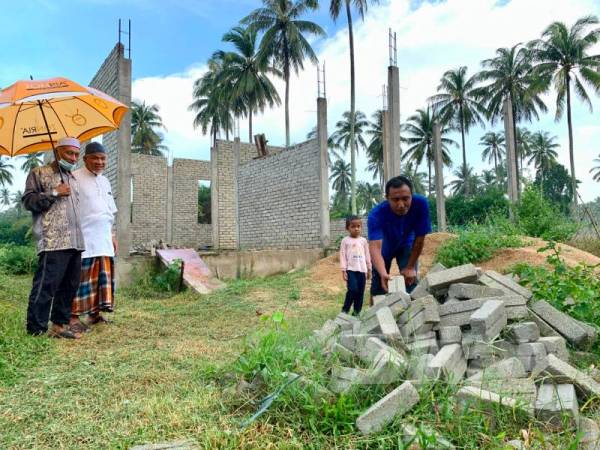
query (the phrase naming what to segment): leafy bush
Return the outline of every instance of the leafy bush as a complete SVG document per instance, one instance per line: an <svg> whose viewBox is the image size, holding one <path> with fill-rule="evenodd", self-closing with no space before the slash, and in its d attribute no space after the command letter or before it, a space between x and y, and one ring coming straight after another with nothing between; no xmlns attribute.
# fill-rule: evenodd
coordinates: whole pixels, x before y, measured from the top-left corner
<svg viewBox="0 0 600 450"><path fill-rule="evenodd" d="M551 250L552 252L546 259L551 268L521 264L516 265L513 270L520 277L521 283L527 286L532 292L534 300L545 300L577 319L600 326L600 305L597 301L600 297L600 278L595 272L599 266L592 266L581 263L573 267L568 267L560 256L560 247L554 242L549 242L548 245L538 250L540 252Z"/></svg>
<svg viewBox="0 0 600 450"><path fill-rule="evenodd" d="M497 251L503 248L519 247L523 245L523 241L518 235L514 226L507 220L500 217L496 219L488 219L485 224L481 225L474 224L459 232L457 237L446 242L439 248L435 259L447 267L452 267L468 263L474 263L491 259Z"/></svg>
<svg viewBox="0 0 600 450"><path fill-rule="evenodd" d="M504 196L504 193L496 189L489 189L479 195L471 197L467 197L460 195L453 196L446 199L446 207L447 223L452 226L464 227L473 222L483 223L489 215L495 215L508 217L508 202ZM430 210L430 215L433 225L437 227L436 206L436 202L434 197L429 198Z"/></svg>
<svg viewBox="0 0 600 450"><path fill-rule="evenodd" d="M516 208L516 213L518 224L525 235L536 237L540 237L544 239L564 242L570 238L576 232L577 226L565 216L549 201L542 196L539 190L532 186L528 186L521 195L521 199Z"/></svg>
<svg viewBox="0 0 600 450"><path fill-rule="evenodd" d="M31 242L31 216L22 217L18 217L15 215L5 213L0 216L0 244L7 244L26 245Z"/></svg>
<svg viewBox="0 0 600 450"><path fill-rule="evenodd" d="M10 244L0 247L0 271L11 275L30 274L34 273L37 267L37 263L38 259L35 247Z"/></svg>

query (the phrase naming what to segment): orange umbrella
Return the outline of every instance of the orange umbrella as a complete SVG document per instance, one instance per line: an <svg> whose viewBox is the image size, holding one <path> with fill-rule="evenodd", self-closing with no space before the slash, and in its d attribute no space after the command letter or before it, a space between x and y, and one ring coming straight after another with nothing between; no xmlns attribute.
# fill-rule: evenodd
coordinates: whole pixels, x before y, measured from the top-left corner
<svg viewBox="0 0 600 450"><path fill-rule="evenodd" d="M0 91L0 155L14 156L54 149L54 145L61 137L74 137L83 142L94 137L117 129L129 107L102 92L90 87L84 87L68 79L59 77L46 80L19 81Z"/></svg>

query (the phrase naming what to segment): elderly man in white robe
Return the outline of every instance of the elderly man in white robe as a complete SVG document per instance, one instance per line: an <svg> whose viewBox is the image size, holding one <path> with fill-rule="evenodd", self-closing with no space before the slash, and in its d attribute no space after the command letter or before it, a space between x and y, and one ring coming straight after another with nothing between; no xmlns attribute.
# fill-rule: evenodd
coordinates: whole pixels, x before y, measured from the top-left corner
<svg viewBox="0 0 600 450"><path fill-rule="evenodd" d="M103 316L101 312L114 312L114 259L117 249L117 242L113 232L117 208L112 194L109 180L102 175L107 163L107 155L105 147L101 143L93 142L85 146L84 159L85 166L72 173L79 183L81 224L85 245L85 251L82 255L81 275L79 288L72 305L70 328L80 332L90 331L89 325L108 322L107 318ZM80 320L84 315L88 316L86 325Z"/></svg>

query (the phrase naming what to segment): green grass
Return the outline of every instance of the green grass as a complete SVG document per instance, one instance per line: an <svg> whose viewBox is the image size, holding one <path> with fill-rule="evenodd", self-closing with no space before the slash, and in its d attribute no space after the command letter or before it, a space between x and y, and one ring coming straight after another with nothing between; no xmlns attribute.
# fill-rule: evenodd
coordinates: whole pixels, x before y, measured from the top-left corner
<svg viewBox="0 0 600 450"><path fill-rule="evenodd" d="M192 438L203 448L358 448L401 448L400 425L410 423L424 427L418 438L421 442L432 442L431 428L461 448L503 449L503 442L519 437L520 430L531 428L533 442L551 441L558 448L568 449L573 434L550 435L511 411L484 413L459 408L452 395L456 388L443 385L421 387L421 401L412 411L377 434L362 437L353 426L359 414L395 386L360 387L345 395L317 398L299 381L287 387L265 414L242 430L239 424L257 411L261 399L284 383L283 371L295 371L313 381L326 384L331 363L305 344L305 336L339 311L342 296L326 295L321 287L312 285L305 271L268 278L230 281L227 288L209 296L199 296L189 291L178 295L150 292L139 282L135 288L120 292L113 325L102 325L80 341L72 342L27 337L23 328L30 278L0 276L0 347L3 364L0 369L0 449L126 449L132 445ZM253 395L237 395L231 388L244 377L249 382L259 373L265 384ZM285 322L276 322L277 311L285 311Z"/></svg>

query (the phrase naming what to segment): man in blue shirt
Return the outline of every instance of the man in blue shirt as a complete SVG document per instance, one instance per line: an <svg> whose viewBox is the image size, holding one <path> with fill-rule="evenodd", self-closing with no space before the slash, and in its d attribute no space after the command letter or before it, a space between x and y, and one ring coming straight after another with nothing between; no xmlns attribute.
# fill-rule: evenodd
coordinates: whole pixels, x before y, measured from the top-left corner
<svg viewBox="0 0 600 450"><path fill-rule="evenodd" d="M388 289L389 273L393 259L396 259L400 272L404 277L408 293L416 287L417 281L418 259L423 250L425 235L431 232L431 223L429 215L429 207L427 199L423 195L413 194L412 182L404 176L398 176L391 179L386 183L385 190L386 200L372 209L368 217L368 231L369 247L373 268L371 291L371 296L385 294Z"/></svg>

